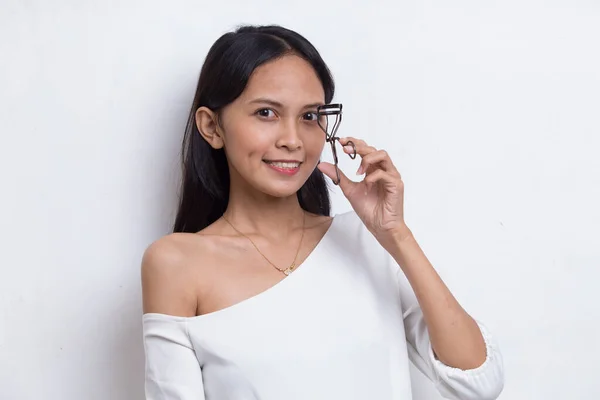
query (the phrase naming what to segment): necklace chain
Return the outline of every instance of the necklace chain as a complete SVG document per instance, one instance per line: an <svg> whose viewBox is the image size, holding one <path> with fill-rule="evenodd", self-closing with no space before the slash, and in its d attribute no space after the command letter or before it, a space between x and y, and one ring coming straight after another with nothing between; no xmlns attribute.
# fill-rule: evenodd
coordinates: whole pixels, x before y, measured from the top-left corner
<svg viewBox="0 0 600 400"><path fill-rule="evenodd" d="M260 250L257 246L252 239L234 227L232 223L223 215L222 218L239 234L243 236L250 241L250 242L260 255L272 266L277 270L281 272L287 276L293 272L297 266L296 262L301 246L303 239L305 228L305 224L306 216L303 212L303 221L302 232L299 244L297 249L296 254L292 263L290 266L284 269L278 267L269 260Z"/></svg>

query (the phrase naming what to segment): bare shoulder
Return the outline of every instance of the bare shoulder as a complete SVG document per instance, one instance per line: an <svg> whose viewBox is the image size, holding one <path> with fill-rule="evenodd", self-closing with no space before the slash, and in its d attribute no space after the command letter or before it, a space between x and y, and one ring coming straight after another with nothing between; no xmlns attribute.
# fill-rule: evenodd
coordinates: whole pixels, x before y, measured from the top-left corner
<svg viewBox="0 0 600 400"><path fill-rule="evenodd" d="M185 233L175 233L163 237L152 243L145 251L142 258L141 269L144 313L158 313L181 316L194 316L197 308L196 283L201 272L202 266L205 262L210 262L210 251L202 251L207 249L206 240L200 235Z"/></svg>

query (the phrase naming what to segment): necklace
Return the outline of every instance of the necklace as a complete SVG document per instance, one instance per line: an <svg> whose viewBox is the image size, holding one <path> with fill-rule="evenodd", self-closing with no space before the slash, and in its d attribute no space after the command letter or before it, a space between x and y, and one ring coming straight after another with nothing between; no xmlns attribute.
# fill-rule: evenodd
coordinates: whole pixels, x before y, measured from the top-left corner
<svg viewBox="0 0 600 400"><path fill-rule="evenodd" d="M243 236L251 242L251 243L261 256L272 266L280 272L281 272L287 276L291 274L295 269L297 267L296 262L302 242L304 234L305 228L305 213L303 213L303 222L302 233L300 241L297 249L296 254L292 263L288 268L282 269L278 267L269 260L260 250L256 245L248 236L244 234L234 227L228 219L223 215L222 218L239 234Z"/></svg>

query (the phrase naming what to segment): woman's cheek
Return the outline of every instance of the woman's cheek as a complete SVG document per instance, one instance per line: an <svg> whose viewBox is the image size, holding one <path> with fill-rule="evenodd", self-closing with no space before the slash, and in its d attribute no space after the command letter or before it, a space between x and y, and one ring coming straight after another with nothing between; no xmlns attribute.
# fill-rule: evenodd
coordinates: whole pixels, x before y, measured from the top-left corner
<svg viewBox="0 0 600 400"><path fill-rule="evenodd" d="M306 147L307 157L312 157L310 158L318 159L321 155L324 148L325 142L324 138L317 134L319 132L310 132L310 134L306 136Z"/></svg>

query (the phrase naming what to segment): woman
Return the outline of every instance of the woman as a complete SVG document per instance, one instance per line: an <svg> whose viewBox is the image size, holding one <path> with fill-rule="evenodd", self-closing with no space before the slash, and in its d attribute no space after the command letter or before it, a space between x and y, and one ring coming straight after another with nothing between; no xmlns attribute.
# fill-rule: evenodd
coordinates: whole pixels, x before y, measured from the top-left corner
<svg viewBox="0 0 600 400"><path fill-rule="evenodd" d="M149 400L342 399L404 400L411 398L408 358L435 383L441 394L450 399L494 399L503 388L502 358L489 333L463 310L427 260L403 218L403 182L388 154L356 138L337 138L326 124L334 91L332 76L316 49L301 35L278 26L244 27L222 36L210 49L201 72L184 139L182 194L173 234L160 239L147 248L142 261L144 342L146 355L146 395ZM350 181L335 165L318 161L326 141L339 142L347 155L362 157L358 174L366 174L361 182ZM339 185L354 211L331 217L325 176Z"/></svg>

